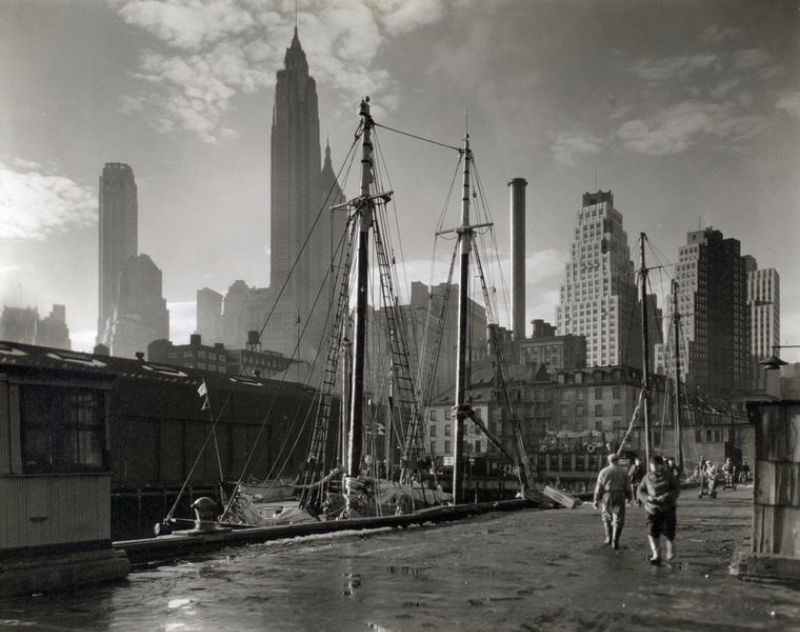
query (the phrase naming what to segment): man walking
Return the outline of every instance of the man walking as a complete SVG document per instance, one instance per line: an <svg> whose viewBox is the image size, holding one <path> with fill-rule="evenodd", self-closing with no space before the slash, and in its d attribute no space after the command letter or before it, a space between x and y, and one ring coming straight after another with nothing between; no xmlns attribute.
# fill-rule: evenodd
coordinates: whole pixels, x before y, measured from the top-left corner
<svg viewBox="0 0 800 632"><path fill-rule="evenodd" d="M619 465L619 456L612 452L608 457L608 465L599 472L594 492L593 507L601 510L601 518L605 534L605 544L609 544L615 549L619 549L619 541L624 524L626 500L630 495L630 485L627 470Z"/></svg>
<svg viewBox="0 0 800 632"><path fill-rule="evenodd" d="M638 489L638 497L643 501L648 521L648 539L651 549L652 555L649 560L651 564L659 564L661 560L659 545L659 539L662 534L665 538L666 546L665 556L667 560L673 559L675 554L674 541L676 530L676 502L680 492L680 485L678 480L668 471L662 457L653 455L650 459L649 471L642 480Z"/></svg>
<svg viewBox="0 0 800 632"><path fill-rule="evenodd" d="M635 500L640 506L641 504L637 498L637 492L638 486L646 472L640 458L636 456L632 465L629 467L628 474L631 489L630 496L630 500Z"/></svg>

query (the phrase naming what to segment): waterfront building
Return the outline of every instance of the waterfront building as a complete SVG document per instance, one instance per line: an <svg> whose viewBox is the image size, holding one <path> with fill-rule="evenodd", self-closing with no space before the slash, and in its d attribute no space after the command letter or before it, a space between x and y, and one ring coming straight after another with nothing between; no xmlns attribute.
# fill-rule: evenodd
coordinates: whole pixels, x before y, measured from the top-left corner
<svg viewBox="0 0 800 632"><path fill-rule="evenodd" d="M506 368L509 393L527 445L536 446L544 436L551 417L551 380L543 366L532 364L523 365L513 364ZM476 416L502 444L507 452L514 455L516 438L511 412L507 408L495 360L488 358L476 363L471 372L466 399L471 405ZM452 465L452 436L455 420L453 413L454 392L452 388L431 401L425 411L427 446L431 455L444 465ZM472 421L465 421L464 440L464 454L471 458L484 457L488 473L504 467L509 463L499 450Z"/></svg>
<svg viewBox="0 0 800 632"><path fill-rule="evenodd" d="M578 217L564 282L561 287L559 304L556 309L558 335L579 335L585 337L587 354L586 363L587 367L622 365L636 366L641 363L641 317L637 299L635 279L627 239L622 223L622 215L614 206L614 199L611 190L584 194Z"/></svg>
<svg viewBox="0 0 800 632"><path fill-rule="evenodd" d="M35 344L38 330L38 325L39 319L38 308L21 308L5 306L0 321L0 340L4 340L29 344Z"/></svg>
<svg viewBox="0 0 800 632"><path fill-rule="evenodd" d="M3 511L0 527L0 559L4 560L0 580L0 597L71 589L78 585L124 577L130 567L125 554L111 549L111 475L108 449L110 425L108 415L113 376L98 372L90 357L66 351L13 343L0 343L0 449L0 501Z"/></svg>
<svg viewBox="0 0 800 632"><path fill-rule="evenodd" d="M97 343L107 338L107 329L118 299L120 277L124 265L130 257L138 255L138 211L137 188L132 168L128 164L118 163L106 163L99 179L99 298L97 333Z"/></svg>
<svg viewBox="0 0 800 632"><path fill-rule="evenodd" d="M311 426L302 424L314 402L316 391L296 383L246 376L237 376L137 359L50 349L14 343L1 343L0 348L0 401L12 402L22 410L18 418L28 436L42 439L15 445L9 457L5 406L0 408L0 489L5 483L3 467L10 457L14 468L7 482L38 499L48 498L40 489L62 473L68 484L79 480L85 492L58 495L59 485L54 483L52 503L45 506L51 519L41 522L30 521L40 505L7 500L6 506L27 506L30 511L0 522L0 549L9 520L25 529L26 541L33 545L51 543L53 535L95 542L152 536L152 524L163 519L189 475L192 481L177 510L176 517L192 517L189 494L218 496L221 465L224 481L236 481L243 475L263 480L273 468L284 467L284 477L296 477L309 449ZM93 523L95 516L107 515L110 503L111 526ZM215 441L203 448L213 424L216 419ZM208 406L197 392L202 382L206 382Z"/></svg>
<svg viewBox="0 0 800 632"><path fill-rule="evenodd" d="M419 372L419 353L424 354L423 367L426 371L436 365L436 372L423 379L430 395L434 397L455 387L458 337L458 285L443 283L433 286L417 281L412 281L409 303L400 307L409 328L408 343L409 347L412 379L416 378ZM469 327L468 336L468 363L477 362L486 356L486 309L470 298L467 305Z"/></svg>
<svg viewBox="0 0 800 632"><path fill-rule="evenodd" d="M211 346L202 344L202 337L198 334L191 334L189 344L181 345L176 345L166 338L153 341L147 346L147 361L151 362L167 364L217 373L227 374L227 355L223 343L216 343Z"/></svg>
<svg viewBox="0 0 800 632"><path fill-rule="evenodd" d="M750 353L754 365L774 354L776 346L780 344L780 276L775 268L757 269L755 259L748 256L745 260L747 271L747 304L749 309L750 323Z"/></svg>
<svg viewBox="0 0 800 632"><path fill-rule="evenodd" d="M678 292L678 307L681 317L681 333L680 350L685 379L690 388L710 396L731 399L750 389L751 363L750 327L747 300L746 262L740 254L740 241L724 237L721 231L709 227L702 230L687 233L687 244L680 247L676 273ZM664 352L663 362L671 376L674 353ZM673 300L670 295L667 309L671 320Z"/></svg>
<svg viewBox="0 0 800 632"><path fill-rule="evenodd" d="M222 315L223 295L210 288L205 287L197 291L196 331L200 334L207 340L216 342L223 341L222 330Z"/></svg>
<svg viewBox="0 0 800 632"><path fill-rule="evenodd" d="M283 373L293 364L291 360L276 352L262 350L256 341L248 345L248 348L226 349L223 343L216 342L212 345L204 345L200 334L191 334L189 344L177 345L166 339L156 340L148 345L147 358L149 362L161 363L216 373L237 376L270 377ZM251 340L257 340L257 332L251 332Z"/></svg>
<svg viewBox="0 0 800 632"><path fill-rule="evenodd" d="M4 340L64 349L71 349L71 343L66 318L64 305L54 304L50 313L47 317L40 319L37 308L17 308L5 306L0 321L0 340Z"/></svg>
<svg viewBox="0 0 800 632"><path fill-rule="evenodd" d="M519 364L532 364L543 365L549 373L564 369L580 369L586 367L586 337L571 334L560 336L556 334L557 328L542 320L533 320L532 337L513 342L514 356Z"/></svg>
<svg viewBox="0 0 800 632"><path fill-rule="evenodd" d="M106 338L101 342L109 348L111 355L123 357L132 357L137 353L144 353L152 341L169 337L169 312L162 294L162 273L146 253L128 259L121 270L118 299L106 330Z"/></svg>

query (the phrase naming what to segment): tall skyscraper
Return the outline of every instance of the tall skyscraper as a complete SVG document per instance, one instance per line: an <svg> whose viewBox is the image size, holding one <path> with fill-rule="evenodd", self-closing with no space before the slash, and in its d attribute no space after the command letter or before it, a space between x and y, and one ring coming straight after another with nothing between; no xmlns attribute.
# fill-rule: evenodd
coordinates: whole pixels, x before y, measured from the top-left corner
<svg viewBox="0 0 800 632"><path fill-rule="evenodd" d="M131 357L138 352L146 353L149 343L155 340L169 338L169 312L166 307L166 301L162 295L162 272L146 253L130 258L125 262L120 275L119 292L113 315L110 319L106 337L102 342L109 347L111 355L123 357Z"/></svg>
<svg viewBox="0 0 800 632"><path fill-rule="evenodd" d="M709 227L703 230L687 233L687 245L680 247L676 275L678 287L678 306L681 316L681 332L680 351L687 384L709 395L721 397L731 397L748 390L751 371L749 318L747 304L746 264L744 258L740 256L740 241L730 238L724 239L721 231ZM670 297L668 312L671 318L672 297Z"/></svg>
<svg viewBox="0 0 800 632"><path fill-rule="evenodd" d="M97 341L101 342L105 337L108 321L112 317L117 299L121 271L126 261L138 253L137 239L138 217L137 189L132 168L128 164L118 163L106 163L99 179L99 301L97 335Z"/></svg>
<svg viewBox="0 0 800 632"><path fill-rule="evenodd" d="M747 303L749 307L751 343L750 351L754 364L773 355L775 346L780 344L780 276L775 268L758 269L754 257L744 256L747 272Z"/></svg>
<svg viewBox="0 0 800 632"><path fill-rule="evenodd" d="M641 365L641 316L636 291L634 272L627 240L627 235L622 226L622 214L615 208L612 191L584 194L572 245L570 260L566 266L566 275L560 291L560 303L556 309L557 330L559 335L571 334L585 336L587 351L586 366Z"/></svg>
<svg viewBox="0 0 800 632"><path fill-rule="evenodd" d="M315 81L310 75L307 61L296 29L284 59L284 68L278 71L271 129L271 151L270 286L266 288L250 287L243 281L236 281L228 290L218 314L221 328L216 339L211 322L219 303L209 295L198 296L198 329L208 340L221 341L228 347L239 350L246 344L248 330L263 331L261 343L265 349L310 362L315 359L324 333L326 310L331 298L330 264L343 232L346 218L344 211L330 212L329 207L345 201L331 162L330 148L326 147L324 165L320 161L319 115ZM201 298L203 303L202 324L199 310Z"/></svg>
<svg viewBox="0 0 800 632"><path fill-rule="evenodd" d="M284 69L278 70L271 133L271 288L280 289L289 274L312 227L320 206L320 154L318 105L315 81L309 74L308 65L295 28L293 39L285 54ZM320 281L322 230L316 230L291 276L288 292L301 319L305 319Z"/></svg>
<svg viewBox="0 0 800 632"><path fill-rule="evenodd" d="M66 322L66 309L64 305L54 304L49 315L44 318L39 318L38 308L18 308L5 306L0 317L0 340L16 342L68 350L72 347Z"/></svg>
<svg viewBox="0 0 800 632"><path fill-rule="evenodd" d="M257 316L271 312L270 322L264 332L263 347L294 356L310 361L314 359L324 334L325 307L330 299L330 279L325 280L330 270L331 256L336 247L344 222L344 213L336 213L339 217L331 217L327 207L343 200L330 159L330 148L326 148L325 164L321 167L318 103L315 80L309 74L308 64L296 30L285 55L284 66L277 74L271 133L271 265L269 292L255 291L248 299L249 321L256 326ZM277 297L288 277L288 283L282 295Z"/></svg>

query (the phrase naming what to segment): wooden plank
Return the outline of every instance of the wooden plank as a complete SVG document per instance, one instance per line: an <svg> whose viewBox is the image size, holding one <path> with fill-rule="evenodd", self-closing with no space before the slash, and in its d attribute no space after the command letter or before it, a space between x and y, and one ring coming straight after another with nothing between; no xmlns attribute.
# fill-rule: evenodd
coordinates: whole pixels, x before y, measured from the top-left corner
<svg viewBox="0 0 800 632"><path fill-rule="evenodd" d="M5 474L11 472L11 464L10 462L11 448L10 425L8 383L4 381L0 381L0 474Z"/></svg>
<svg viewBox="0 0 800 632"><path fill-rule="evenodd" d="M0 532L0 548L15 548L110 539L110 482L108 476L69 476L25 476L0 478L0 496L5 504Z"/></svg>
<svg viewBox="0 0 800 632"><path fill-rule="evenodd" d="M756 465L754 492L753 500L755 504L768 505L776 505L775 488L775 465L772 461L759 460Z"/></svg>
<svg viewBox="0 0 800 632"><path fill-rule="evenodd" d="M788 508L800 508L800 463L792 463L782 462L775 464L775 500L774 504Z"/></svg>
<svg viewBox="0 0 800 632"><path fill-rule="evenodd" d="M10 433L10 473L21 474L22 470L20 434L20 408L19 385L9 385L8 395L9 397L9 417L10 423L9 427Z"/></svg>

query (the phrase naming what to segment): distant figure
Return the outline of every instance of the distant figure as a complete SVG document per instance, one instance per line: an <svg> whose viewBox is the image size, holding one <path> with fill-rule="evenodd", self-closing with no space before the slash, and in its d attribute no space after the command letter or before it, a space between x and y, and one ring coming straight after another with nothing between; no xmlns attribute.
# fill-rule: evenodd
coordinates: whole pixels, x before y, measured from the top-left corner
<svg viewBox="0 0 800 632"><path fill-rule="evenodd" d="M619 455L612 453L608 455L608 465L599 472L594 492L593 507L601 510L601 518L605 534L605 544L609 544L615 549L619 549L619 542L624 524L626 501L630 495L630 483L626 469L619 465Z"/></svg>
<svg viewBox="0 0 800 632"><path fill-rule="evenodd" d="M665 556L668 561L675 557L675 549L674 542L676 530L676 504L680 491L679 481L667 470L666 465L660 456L651 456L649 464L649 472L642 480L638 488L638 497L643 501L648 520L648 541L650 545L652 554L649 560L651 564L659 564L661 560L659 545L659 539L662 534L665 538L666 546Z"/></svg>
<svg viewBox="0 0 800 632"><path fill-rule="evenodd" d="M724 479L724 488L736 490L735 466L729 456L725 461L722 467L722 472Z"/></svg>
<svg viewBox="0 0 800 632"><path fill-rule="evenodd" d="M743 461L739 471L739 483L746 484L749 480L750 467L746 461Z"/></svg>
<svg viewBox="0 0 800 632"><path fill-rule="evenodd" d="M698 498L702 498L706 492L707 472L707 463L703 456L700 456L698 465L696 471L698 481L699 485Z"/></svg>
<svg viewBox="0 0 800 632"><path fill-rule="evenodd" d="M641 505L637 498L636 491L640 482L646 473L645 468L639 457L635 457L628 471L628 475L630 483L630 500L636 500L637 504Z"/></svg>
<svg viewBox="0 0 800 632"><path fill-rule="evenodd" d="M666 462L667 469L669 470L676 479L680 480L680 473L681 475L680 469L677 464L674 457L667 457Z"/></svg>
<svg viewBox="0 0 800 632"><path fill-rule="evenodd" d="M706 477L708 481L708 493L710 498L717 498L717 492L716 488L719 475L719 467L715 463L708 461L706 472Z"/></svg>

